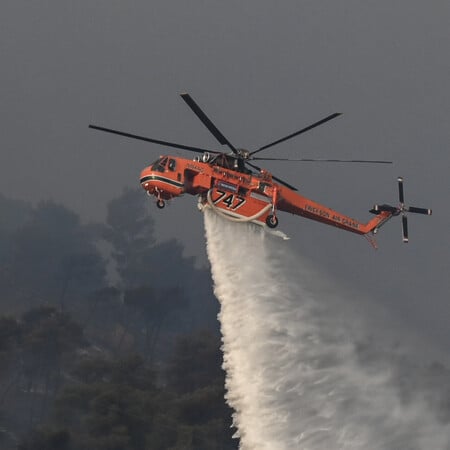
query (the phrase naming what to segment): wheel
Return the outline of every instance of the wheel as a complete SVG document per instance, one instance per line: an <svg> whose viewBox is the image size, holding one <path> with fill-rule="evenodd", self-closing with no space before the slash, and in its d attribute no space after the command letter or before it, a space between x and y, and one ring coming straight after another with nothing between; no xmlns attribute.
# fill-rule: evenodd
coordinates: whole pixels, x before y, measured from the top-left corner
<svg viewBox="0 0 450 450"><path fill-rule="evenodd" d="M156 205L159 209L163 209L165 206L165 202L162 200L157 200Z"/></svg>
<svg viewBox="0 0 450 450"><path fill-rule="evenodd" d="M269 215L268 217L267 215L266 222L267 226L271 228L275 228L277 227L279 222L278 221L277 217L273 215Z"/></svg>

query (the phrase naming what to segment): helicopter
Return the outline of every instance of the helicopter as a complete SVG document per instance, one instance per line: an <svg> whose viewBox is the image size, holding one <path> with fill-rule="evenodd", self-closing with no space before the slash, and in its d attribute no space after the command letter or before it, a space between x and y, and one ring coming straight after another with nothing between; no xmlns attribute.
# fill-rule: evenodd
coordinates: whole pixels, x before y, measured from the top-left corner
<svg viewBox="0 0 450 450"><path fill-rule="evenodd" d="M155 197L157 207L161 209L165 207L167 201L186 194L198 196L198 209L210 208L227 219L236 222L251 222L273 229L279 225L278 212L283 211L345 230L366 237L373 247L377 248L374 236L387 221L396 216L402 216L402 228L403 242L408 243L408 229L407 212L432 215L431 209L406 206L404 200L403 177L398 177L398 187L399 203L396 207L388 204L375 205L369 211L375 216L365 224L299 194L297 188L260 167L253 162L258 160L273 161L392 164L392 161L376 160L366 160L265 158L255 155L276 145L298 136L338 117L342 113L334 113L297 131L251 151L241 148L236 148L219 130L200 107L187 92L180 96L220 144L229 147L229 152L213 150L160 140L91 124L88 128L164 146L197 153L193 160L176 156L162 155L140 173L140 184L149 196Z"/></svg>

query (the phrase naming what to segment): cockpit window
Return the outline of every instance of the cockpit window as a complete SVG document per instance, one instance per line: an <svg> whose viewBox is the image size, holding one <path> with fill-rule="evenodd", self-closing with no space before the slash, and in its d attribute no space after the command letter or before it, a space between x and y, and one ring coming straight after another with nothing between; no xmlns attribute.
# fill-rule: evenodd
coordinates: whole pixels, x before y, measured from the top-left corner
<svg viewBox="0 0 450 450"><path fill-rule="evenodd" d="M169 159L168 167L170 171L174 171L176 167L176 161L173 159Z"/></svg>
<svg viewBox="0 0 450 450"><path fill-rule="evenodd" d="M164 172L167 164L168 159L167 157L163 157L161 158L160 158L152 164L151 168L155 171Z"/></svg>

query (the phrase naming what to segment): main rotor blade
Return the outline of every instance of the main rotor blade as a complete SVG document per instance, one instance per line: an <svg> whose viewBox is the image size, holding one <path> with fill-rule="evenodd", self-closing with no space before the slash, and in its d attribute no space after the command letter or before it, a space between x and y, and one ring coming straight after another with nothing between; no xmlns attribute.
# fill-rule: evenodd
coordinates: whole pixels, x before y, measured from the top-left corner
<svg viewBox="0 0 450 450"><path fill-rule="evenodd" d="M317 122L313 123L313 124L285 137L259 148L259 149L250 153L251 155L266 149L270 147L285 141L299 135L316 127L342 114L340 113L334 113Z"/></svg>
<svg viewBox="0 0 450 450"><path fill-rule="evenodd" d="M89 128L114 134L126 137L144 141L171 147L190 151L204 153L202 152L208 151L211 153L218 153L216 152L205 149L173 143L166 141L158 140L129 133L123 132L116 130L98 126L93 125L89 125Z"/></svg>
<svg viewBox="0 0 450 450"><path fill-rule="evenodd" d="M398 182L399 196L399 200L402 205L404 202L404 194L403 183L403 179L402 177L398 177Z"/></svg>
<svg viewBox="0 0 450 450"><path fill-rule="evenodd" d="M432 210L430 209L420 208L411 206L407 208L408 213L409 212L416 213L427 215L432 215Z"/></svg>
<svg viewBox="0 0 450 450"><path fill-rule="evenodd" d="M197 116L207 128L215 137L221 145L227 145L233 152L233 153L237 154L237 150L235 148L225 137L212 122L201 109L188 93L180 94L183 99L191 109Z"/></svg>
<svg viewBox="0 0 450 450"><path fill-rule="evenodd" d="M322 162L345 163L364 163L385 164L392 164L392 161L376 160L352 160L330 159L310 159L304 158L300 159L278 158L264 158L256 157L252 160L265 160L270 161L268 160L281 161L287 161L310 162Z"/></svg>
<svg viewBox="0 0 450 450"><path fill-rule="evenodd" d="M272 178L282 184L294 191L295 191L299 190L295 187L280 179L272 175ZM261 172L262 169L259 167L247 161L245 161L245 163Z"/></svg>

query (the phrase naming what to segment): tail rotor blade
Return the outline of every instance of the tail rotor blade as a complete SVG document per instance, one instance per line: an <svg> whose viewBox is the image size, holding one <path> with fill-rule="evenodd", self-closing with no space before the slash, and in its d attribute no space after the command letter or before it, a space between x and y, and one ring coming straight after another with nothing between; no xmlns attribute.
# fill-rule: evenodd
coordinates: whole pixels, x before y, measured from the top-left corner
<svg viewBox="0 0 450 450"><path fill-rule="evenodd" d="M403 238L403 242L406 243L408 242L408 224L407 217L406 215L402 215L402 226Z"/></svg>
<svg viewBox="0 0 450 450"><path fill-rule="evenodd" d="M404 202L404 194L403 183L403 179L402 177L398 177L398 181L399 195L399 200L402 205Z"/></svg>
<svg viewBox="0 0 450 450"><path fill-rule="evenodd" d="M408 223L407 212L416 213L426 215L431 215L433 210L424 208L414 207L413 206L409 207L404 204L403 178L398 176L398 185L400 205L396 206L393 206L385 204L381 205L377 204L369 211L373 214L379 215L385 212L390 213L390 216L385 216L386 220L394 216L401 216L402 224L402 234L404 243L408 243L409 239L408 232Z"/></svg>
<svg viewBox="0 0 450 450"><path fill-rule="evenodd" d="M416 213L421 214L428 215L432 215L432 211L431 209L421 208L411 206L407 208L408 212Z"/></svg>

